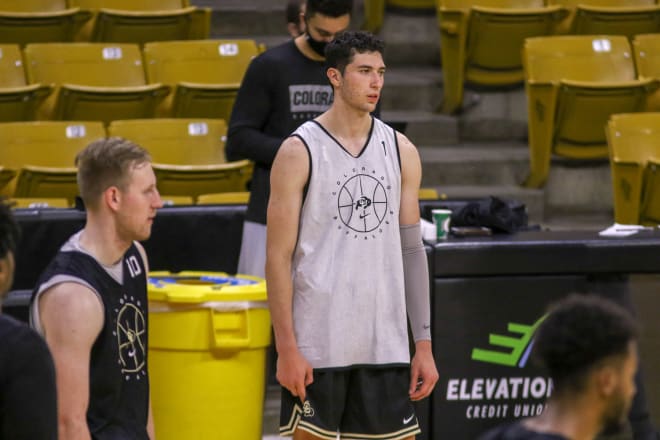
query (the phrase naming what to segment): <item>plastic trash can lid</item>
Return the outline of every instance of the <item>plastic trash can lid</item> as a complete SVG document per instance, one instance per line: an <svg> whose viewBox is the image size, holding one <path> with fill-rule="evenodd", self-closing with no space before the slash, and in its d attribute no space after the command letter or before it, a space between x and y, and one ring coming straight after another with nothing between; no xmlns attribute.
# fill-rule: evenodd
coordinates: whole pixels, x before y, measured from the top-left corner
<svg viewBox="0 0 660 440"><path fill-rule="evenodd" d="M150 301L162 301L174 303L199 303L213 301L267 301L265 279L246 275L239 275L231 276L225 273L217 272L184 271L176 273L164 271L149 272L148 283L148 297Z"/></svg>

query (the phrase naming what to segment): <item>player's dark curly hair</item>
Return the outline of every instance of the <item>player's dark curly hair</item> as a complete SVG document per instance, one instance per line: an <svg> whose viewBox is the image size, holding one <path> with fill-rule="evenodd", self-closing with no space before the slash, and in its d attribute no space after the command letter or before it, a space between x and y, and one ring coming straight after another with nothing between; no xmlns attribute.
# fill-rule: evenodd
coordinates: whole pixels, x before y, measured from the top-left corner
<svg viewBox="0 0 660 440"><path fill-rule="evenodd" d="M385 42L367 31L346 31L338 34L325 48L326 62L326 68L336 68L343 74L346 66L351 63L355 54L358 53L379 52L382 56L385 46Z"/></svg>
<svg viewBox="0 0 660 440"><path fill-rule="evenodd" d="M335 18L350 14L351 14L353 6L352 0L307 0L306 4L305 17L307 19L318 13L325 16Z"/></svg>
<svg viewBox="0 0 660 440"><path fill-rule="evenodd" d="M629 349L629 343L637 339L638 329L633 317L624 309L611 301L592 295L582 295L574 294L554 305L536 333L533 351L533 356L547 371L553 381L556 392L578 392L584 389L588 373L603 361L618 356L625 356Z"/></svg>
<svg viewBox="0 0 660 440"><path fill-rule="evenodd" d="M15 255L18 242L20 238L20 229L14 217L6 200L0 198L0 258L5 259L10 252Z"/></svg>

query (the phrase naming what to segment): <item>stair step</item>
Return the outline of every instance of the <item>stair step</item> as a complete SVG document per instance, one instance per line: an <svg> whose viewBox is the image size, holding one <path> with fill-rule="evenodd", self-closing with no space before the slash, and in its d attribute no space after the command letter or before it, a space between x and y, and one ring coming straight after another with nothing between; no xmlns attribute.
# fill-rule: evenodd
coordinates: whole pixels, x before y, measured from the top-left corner
<svg viewBox="0 0 660 440"><path fill-rule="evenodd" d="M385 81L381 99L382 110L408 111L412 110L433 112L438 110L442 101L441 72L439 68L427 67L404 67L396 66L388 69L385 75Z"/></svg>
<svg viewBox="0 0 660 440"><path fill-rule="evenodd" d="M416 111L383 111L380 118L403 133L416 145L455 145L459 143L458 128L458 122L457 118L450 116L428 112Z"/></svg>
<svg viewBox="0 0 660 440"><path fill-rule="evenodd" d="M434 12L423 14L410 14L387 10L384 17L383 26L378 34L386 43L384 58L387 65L407 65L440 66L440 36L437 19Z"/></svg>
<svg viewBox="0 0 660 440"><path fill-rule="evenodd" d="M522 183L528 172L529 155L527 149L521 148L519 144L503 144L463 144L453 147L444 147L440 148L423 146L418 148L422 162L423 180L424 185L517 185Z"/></svg>

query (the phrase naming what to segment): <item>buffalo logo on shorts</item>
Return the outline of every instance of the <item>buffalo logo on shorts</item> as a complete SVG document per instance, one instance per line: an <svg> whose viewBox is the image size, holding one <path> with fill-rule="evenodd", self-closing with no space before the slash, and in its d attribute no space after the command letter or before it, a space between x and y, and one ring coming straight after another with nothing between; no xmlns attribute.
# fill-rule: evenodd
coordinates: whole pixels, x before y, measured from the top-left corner
<svg viewBox="0 0 660 440"><path fill-rule="evenodd" d="M303 416L306 417L313 417L315 413L315 412L310 403L308 402L310 401L305 401L303 405Z"/></svg>

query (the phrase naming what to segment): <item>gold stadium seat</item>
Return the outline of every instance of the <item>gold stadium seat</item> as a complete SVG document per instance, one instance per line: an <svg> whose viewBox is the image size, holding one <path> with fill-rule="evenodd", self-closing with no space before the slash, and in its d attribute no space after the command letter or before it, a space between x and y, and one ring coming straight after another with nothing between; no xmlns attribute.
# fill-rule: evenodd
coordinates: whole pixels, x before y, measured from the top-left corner
<svg viewBox="0 0 660 440"><path fill-rule="evenodd" d="M527 187L541 187L545 182L549 172L551 154L578 159L606 158L608 154L604 128L610 115L617 113L637 112L643 110L649 93L658 88L658 82L653 79L636 79L630 44L625 36L556 36L531 38L526 40L523 53L527 93L530 161L530 173L525 183Z"/></svg>
<svg viewBox="0 0 660 440"><path fill-rule="evenodd" d="M197 205L222 204L234 204L245 205L249 202L250 192L248 191L240 191L238 192L230 192L207 194L202 194L197 197Z"/></svg>
<svg viewBox="0 0 660 440"><path fill-rule="evenodd" d="M75 198L78 193L77 180L76 181L77 168L73 167L45 167L29 165L24 165L19 172L14 193L14 197L23 198L35 198L39 197L52 198L66 198L70 205L73 205Z"/></svg>
<svg viewBox="0 0 660 440"><path fill-rule="evenodd" d="M112 43L51 43L28 45L25 50L27 76L30 83L56 84L57 90L45 103L40 112L41 119L74 120L95 120L107 123L112 120L153 117L156 109L162 99L167 95L169 88L160 84L147 84L143 67L141 53L137 45Z"/></svg>
<svg viewBox="0 0 660 440"><path fill-rule="evenodd" d="M549 4L562 6L570 12L558 28L558 33L564 33L588 35L624 35L631 39L635 34L656 32L660 31L660 5L656 5L656 0L548 0Z"/></svg>
<svg viewBox="0 0 660 440"><path fill-rule="evenodd" d="M443 89L444 97L442 107L444 113L455 113L460 110L463 100L463 88L465 82L486 86L506 86L522 83L524 77L522 68L521 49L525 38L552 34L556 26L568 12L559 6L546 7L542 0L439 0L437 13L441 35L440 39L443 77Z"/></svg>
<svg viewBox="0 0 660 440"><path fill-rule="evenodd" d="M245 72L250 62L260 51L254 40L198 40L148 43L144 48L144 53L147 76L150 83L163 83L173 87L170 98L164 102L159 114L165 116L192 118L216 118L228 120L230 116L237 92Z"/></svg>
<svg viewBox="0 0 660 440"><path fill-rule="evenodd" d="M27 85L22 53L17 45L6 45L0 44L0 122L34 120L39 106L48 96L52 91L51 87L43 84Z"/></svg>
<svg viewBox="0 0 660 440"><path fill-rule="evenodd" d="M32 188L34 180L32 176L41 170L27 167L66 168L73 167L76 154L92 141L106 136L105 130L101 122L89 122L37 121L35 122L13 122L0 124L0 165L7 168L18 170L25 168L29 171L23 174L24 188ZM3 195L27 197L31 190L21 189L19 194L14 194L14 190L17 186L15 181L0 190ZM49 197L70 197L71 193L67 188L62 195L48 194Z"/></svg>
<svg viewBox="0 0 660 440"><path fill-rule="evenodd" d="M225 159L224 149L227 131L227 126L224 120L212 119L141 119L139 120L129 120L113 121L108 128L109 135L123 137L137 143L148 150L154 162L158 163L182 165L210 165L224 163Z"/></svg>
<svg viewBox="0 0 660 440"><path fill-rule="evenodd" d="M71 0L74 4L87 10L91 10L94 14L92 22L82 30L78 38L82 41L87 40L109 42L119 42L143 44L150 41L159 41L208 38L210 33L211 9L191 6L189 1L185 0Z"/></svg>
<svg viewBox="0 0 660 440"><path fill-rule="evenodd" d="M247 190L247 184L252 175L252 164L248 159L216 165L174 165L153 163L153 167L157 178L159 191L164 194L191 196L196 201L201 194L206 194L222 192L239 192Z"/></svg>
<svg viewBox="0 0 660 440"><path fill-rule="evenodd" d="M435 188L420 188L418 192L419 194L418 193L419 200L436 200L440 199L440 196Z"/></svg>
<svg viewBox="0 0 660 440"><path fill-rule="evenodd" d="M64 198L38 197L32 197L18 198L14 197L9 199L9 203L12 208L23 209L59 208L67 208L71 206L68 199Z"/></svg>
<svg viewBox="0 0 660 440"><path fill-rule="evenodd" d="M68 6L65 0L3 0L0 4L0 43L8 43L24 45L37 42L72 41L82 27L91 17L92 13Z"/></svg>
<svg viewBox="0 0 660 440"><path fill-rule="evenodd" d="M17 173L17 171L7 168L3 166L0 166L0 189L4 188L6 186L16 177Z"/></svg>
<svg viewBox="0 0 660 440"><path fill-rule="evenodd" d="M660 160L660 113L652 112L648 113L617 114L608 119L607 134L613 186L615 221L623 224L660 223L660 170L657 165Z"/></svg>
<svg viewBox="0 0 660 440"><path fill-rule="evenodd" d="M633 51L638 74L639 78L649 78L660 79L660 33L658 34L646 34L636 35L633 40ZM649 111L660 111L660 91L656 90L656 92L649 96L646 108Z"/></svg>
<svg viewBox="0 0 660 440"><path fill-rule="evenodd" d="M377 33L381 28L383 24L386 5L400 9L415 10L424 10L429 9L433 10L435 7L435 0L364 0L364 21L362 28L373 33Z"/></svg>
<svg viewBox="0 0 660 440"><path fill-rule="evenodd" d="M161 193L161 199L163 203L163 206L174 206L191 205L195 204L193 198L189 196L182 196L162 195Z"/></svg>

